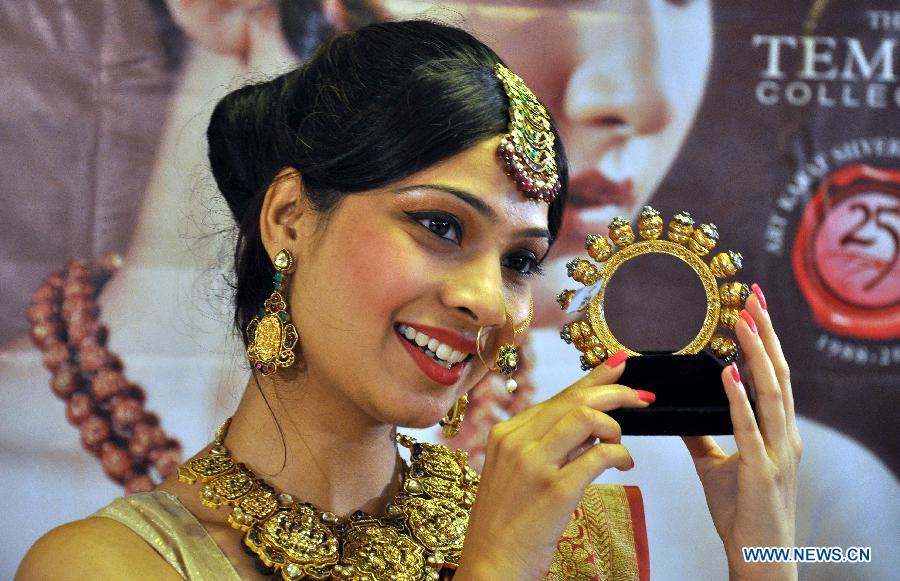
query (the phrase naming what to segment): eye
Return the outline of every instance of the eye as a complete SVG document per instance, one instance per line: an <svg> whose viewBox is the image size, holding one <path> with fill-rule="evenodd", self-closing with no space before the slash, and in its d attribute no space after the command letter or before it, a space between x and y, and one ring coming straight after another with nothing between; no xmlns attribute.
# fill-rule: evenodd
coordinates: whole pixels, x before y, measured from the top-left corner
<svg viewBox="0 0 900 581"><path fill-rule="evenodd" d="M459 245L462 240L462 228L457 219L451 215L443 212L425 212L423 213L411 213L410 217L434 234L441 238Z"/></svg>
<svg viewBox="0 0 900 581"><path fill-rule="evenodd" d="M543 274L543 270L537 257L532 252L524 252L511 255L504 259L503 266L510 269L523 276L531 276Z"/></svg>

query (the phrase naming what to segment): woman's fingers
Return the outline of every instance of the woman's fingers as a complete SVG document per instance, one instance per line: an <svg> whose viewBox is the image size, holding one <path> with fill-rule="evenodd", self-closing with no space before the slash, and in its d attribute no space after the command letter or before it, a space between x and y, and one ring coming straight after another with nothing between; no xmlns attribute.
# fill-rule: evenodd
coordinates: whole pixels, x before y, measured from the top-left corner
<svg viewBox="0 0 900 581"><path fill-rule="evenodd" d="M579 455L591 446L596 437L602 442L619 444L621 439L621 429L617 422L608 415L589 406L579 406L570 409L543 437L537 445L534 452L545 458L551 463L557 466L562 466L569 460L570 456Z"/></svg>
<svg viewBox="0 0 900 581"><path fill-rule="evenodd" d="M516 423L511 435L515 438L521 438L534 441L543 438L564 416L579 408L590 408L600 413L620 408L638 408L647 407L654 396L647 391L635 390L623 385L599 385L575 384L552 398L529 409L532 413L523 418L521 413L510 420ZM584 433L582 440L588 435Z"/></svg>
<svg viewBox="0 0 900 581"><path fill-rule="evenodd" d="M696 465L700 461L709 458L721 459L727 456L714 439L710 436L681 436L690 454Z"/></svg>
<svg viewBox="0 0 900 581"><path fill-rule="evenodd" d="M525 410L509 420L510 431L525 428L537 437L541 437L566 413L572 408L585 405L601 411L606 411L622 407L644 407L655 397L647 392L634 390L614 383L623 373L627 354L623 351L612 356L604 363L596 367L572 385L561 391L548 400Z"/></svg>
<svg viewBox="0 0 900 581"><path fill-rule="evenodd" d="M600 443L590 448L560 469L558 484L561 490L574 489L582 490L597 478L601 473L610 468L616 468L620 470L628 470L634 467L634 462L628 450L622 444Z"/></svg>
<svg viewBox="0 0 900 581"><path fill-rule="evenodd" d="M748 397L736 365L732 363L722 371L722 380L729 403L729 409L733 427L735 442L742 457L749 462L756 464L768 459L766 446ZM690 450L693 457L695 450Z"/></svg>
<svg viewBox="0 0 900 581"><path fill-rule="evenodd" d="M758 284L752 284L754 296L745 303L747 309L757 323L760 337L774 369L775 375L781 388L786 420L786 430L799 441L799 435L796 424L794 402L789 368L768 311L765 296Z"/></svg>
<svg viewBox="0 0 900 581"><path fill-rule="evenodd" d="M741 345L746 367L751 374L756 391L757 409L757 422L764 441L776 449L781 449L786 441L786 422L783 395L773 367L762 341L758 334L758 325L748 310L744 308L741 312L742 319L735 325L735 331ZM739 389L745 393L742 383ZM756 301L755 296L748 301ZM736 368L729 367L725 371ZM723 377L727 377L723 372Z"/></svg>

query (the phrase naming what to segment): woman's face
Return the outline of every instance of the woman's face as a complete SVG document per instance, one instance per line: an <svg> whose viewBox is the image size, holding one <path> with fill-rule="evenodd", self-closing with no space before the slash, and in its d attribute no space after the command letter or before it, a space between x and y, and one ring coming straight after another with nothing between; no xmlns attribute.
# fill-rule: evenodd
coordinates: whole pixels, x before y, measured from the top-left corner
<svg viewBox="0 0 900 581"><path fill-rule="evenodd" d="M484 377L485 369L474 353L478 327L503 327L507 308L517 323L526 318L531 297L530 278L548 249L547 204L526 200L503 170L495 152L500 136L475 146L439 164L388 187L345 198L331 214L308 231L291 284L291 314L302 336L302 354L310 380L333 389L336 394L377 422L420 428L434 425L460 396ZM457 362L450 366L433 360L415 343L419 332L427 336L438 357Z"/></svg>
<svg viewBox="0 0 900 581"><path fill-rule="evenodd" d="M464 26L492 47L523 78L554 115L570 159L572 179L566 221L553 255L582 252L585 234L604 230L611 216L630 213L647 202L673 162L688 131L702 97L712 52L711 14L709 0L608 0L604 1L468 0L446 3L411 2L404 0L385 0L385 9L396 17L411 17L432 6L430 13L454 23L462 15Z"/></svg>

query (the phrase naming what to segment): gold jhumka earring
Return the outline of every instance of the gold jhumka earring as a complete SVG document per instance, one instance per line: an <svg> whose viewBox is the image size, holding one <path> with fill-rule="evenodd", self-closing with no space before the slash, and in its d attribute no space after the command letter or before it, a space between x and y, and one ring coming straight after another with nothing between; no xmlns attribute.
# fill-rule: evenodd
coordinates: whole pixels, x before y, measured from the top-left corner
<svg viewBox="0 0 900 581"><path fill-rule="evenodd" d="M276 272L274 279L274 290L257 315L248 325L246 330L248 343L247 354L251 365L264 376L273 373L279 368L291 367L295 360L294 348L298 341L298 334L295 326L291 323L286 301L282 293L285 286L285 274L290 274L295 268L294 258L288 250L283 248L274 257L273 262Z"/></svg>

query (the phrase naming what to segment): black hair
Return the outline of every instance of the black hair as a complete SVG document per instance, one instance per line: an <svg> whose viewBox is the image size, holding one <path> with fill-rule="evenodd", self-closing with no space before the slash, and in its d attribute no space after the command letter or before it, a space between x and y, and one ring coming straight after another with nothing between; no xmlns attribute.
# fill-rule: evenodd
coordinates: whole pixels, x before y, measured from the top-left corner
<svg viewBox="0 0 900 581"><path fill-rule="evenodd" d="M307 200L316 211L326 215L347 195L388 185L442 161L490 137L506 133L509 120L507 96L492 68L502 60L491 49L461 29L427 21L376 23L325 41L302 66L266 82L245 86L225 96L214 109L207 132L211 170L238 224L238 240L235 255L235 324L242 331L271 291L274 269L260 239L260 214L265 192L280 169L290 166L299 171ZM562 190L548 211L549 230L554 238L560 227L568 180L567 162L561 142L556 138L556 155Z"/></svg>

